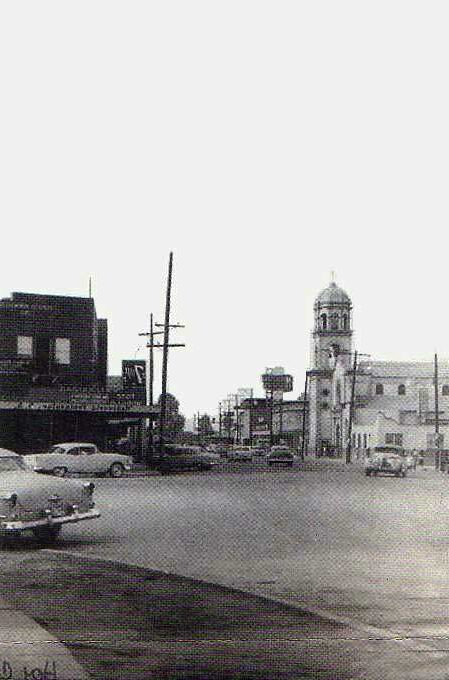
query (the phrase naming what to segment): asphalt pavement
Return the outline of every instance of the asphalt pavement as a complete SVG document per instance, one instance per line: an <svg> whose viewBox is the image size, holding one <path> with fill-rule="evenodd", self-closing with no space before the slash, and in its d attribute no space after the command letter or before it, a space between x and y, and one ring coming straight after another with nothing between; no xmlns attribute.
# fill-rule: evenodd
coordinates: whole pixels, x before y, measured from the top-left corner
<svg viewBox="0 0 449 680"><path fill-rule="evenodd" d="M62 640L93 677L292 678L352 678L412 680L449 678L449 614L447 511L449 507L449 478L427 467L402 480L388 477L366 478L360 468L325 460L301 469L268 471L257 465L227 472L97 481L97 502L103 514L98 522L66 528L64 539L54 551L41 551L26 540L2 559L4 582L13 579L12 605L32 617L56 638ZM167 636L156 621L177 619ZM136 672L129 676L128 662ZM113 668L116 675L104 675Z"/></svg>

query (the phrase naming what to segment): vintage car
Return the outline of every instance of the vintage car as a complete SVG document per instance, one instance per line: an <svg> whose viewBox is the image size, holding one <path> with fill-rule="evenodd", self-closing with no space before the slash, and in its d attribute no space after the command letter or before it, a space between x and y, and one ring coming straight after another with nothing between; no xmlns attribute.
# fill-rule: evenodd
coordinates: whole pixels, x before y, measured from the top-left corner
<svg viewBox="0 0 449 680"><path fill-rule="evenodd" d="M294 463L294 455L291 450L288 449L288 447L281 446L279 447L272 447L271 451L267 454L267 462L270 467L277 465L281 466L292 467Z"/></svg>
<svg viewBox="0 0 449 680"><path fill-rule="evenodd" d="M367 476L376 475L379 473L386 474L391 474L398 477L405 477L407 473L407 463L402 451L401 447L393 446L378 446L374 448L369 458L367 458L365 466L365 473Z"/></svg>
<svg viewBox="0 0 449 680"><path fill-rule="evenodd" d="M212 469L213 466L220 462L220 455L204 451L201 447L191 446L177 446L167 445L164 450L164 454L155 459L155 465L157 470L162 474L166 474L190 470L204 471Z"/></svg>
<svg viewBox="0 0 449 680"><path fill-rule="evenodd" d="M108 474L113 477L121 477L125 471L130 471L132 464L132 458L123 454L100 452L95 444L90 443L70 442L53 445L48 452L24 456L25 462L36 472L51 474L62 477L69 473L80 473L90 475Z"/></svg>
<svg viewBox="0 0 449 680"><path fill-rule="evenodd" d="M252 447L248 446L242 446L236 445L236 446L228 450L227 455L227 460L240 461L252 461L253 455L253 451Z"/></svg>
<svg viewBox="0 0 449 680"><path fill-rule="evenodd" d="M20 455L5 449L0 449L0 535L3 539L8 536L16 536L30 529L38 540L48 543L53 542L59 534L63 525L97 518L101 515L95 508L93 497L95 485L91 482L78 482L70 480L52 479L45 478L29 469Z"/></svg>

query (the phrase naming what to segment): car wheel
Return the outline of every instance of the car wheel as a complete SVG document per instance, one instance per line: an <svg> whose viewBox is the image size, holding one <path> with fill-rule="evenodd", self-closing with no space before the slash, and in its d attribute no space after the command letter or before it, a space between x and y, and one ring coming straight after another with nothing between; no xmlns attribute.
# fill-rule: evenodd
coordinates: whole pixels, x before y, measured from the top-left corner
<svg viewBox="0 0 449 680"><path fill-rule="evenodd" d="M113 463L110 467L109 472L110 476L114 478L118 478L123 476L124 470L123 465L120 463Z"/></svg>
<svg viewBox="0 0 449 680"><path fill-rule="evenodd" d="M55 467L52 472L53 472L53 475L59 477L65 477L65 476L67 473L67 468L63 467Z"/></svg>
<svg viewBox="0 0 449 680"><path fill-rule="evenodd" d="M49 526L44 526L42 527L36 527L32 529L34 535L37 540L42 543L46 544L50 544L55 542L59 536L62 526L47 527Z"/></svg>

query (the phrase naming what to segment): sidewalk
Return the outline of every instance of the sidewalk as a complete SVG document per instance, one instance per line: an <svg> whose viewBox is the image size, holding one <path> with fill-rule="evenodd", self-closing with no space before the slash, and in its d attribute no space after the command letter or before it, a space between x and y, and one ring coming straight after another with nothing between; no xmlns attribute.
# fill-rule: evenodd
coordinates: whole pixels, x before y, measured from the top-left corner
<svg viewBox="0 0 449 680"><path fill-rule="evenodd" d="M79 680L87 680L90 676L75 660L66 647L31 618L4 600L0 600L0 679L5 680Z"/></svg>

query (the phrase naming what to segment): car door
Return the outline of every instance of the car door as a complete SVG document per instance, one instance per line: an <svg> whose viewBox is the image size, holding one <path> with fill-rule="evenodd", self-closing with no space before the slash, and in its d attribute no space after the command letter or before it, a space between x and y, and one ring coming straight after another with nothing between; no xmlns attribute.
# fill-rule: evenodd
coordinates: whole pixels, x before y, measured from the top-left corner
<svg viewBox="0 0 449 680"><path fill-rule="evenodd" d="M78 473L82 471L82 463L80 453L79 446L74 446L69 448L68 448L64 454L56 454L55 459L54 467L56 467L56 457L57 459L57 467L65 467L69 473Z"/></svg>
<svg viewBox="0 0 449 680"><path fill-rule="evenodd" d="M83 468L83 472L90 474L100 474L107 471L107 466L103 454L98 453L97 447L94 445L80 445L80 450Z"/></svg>

